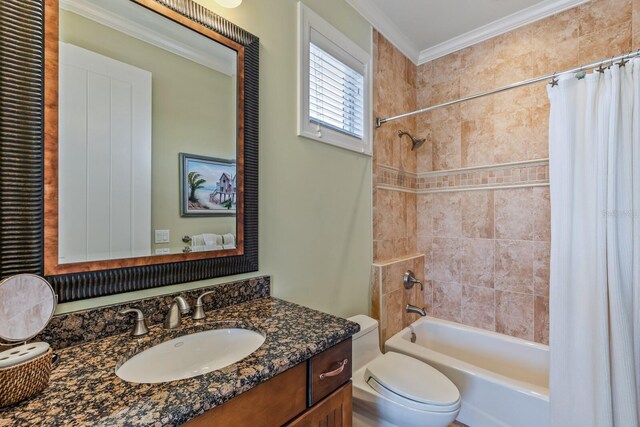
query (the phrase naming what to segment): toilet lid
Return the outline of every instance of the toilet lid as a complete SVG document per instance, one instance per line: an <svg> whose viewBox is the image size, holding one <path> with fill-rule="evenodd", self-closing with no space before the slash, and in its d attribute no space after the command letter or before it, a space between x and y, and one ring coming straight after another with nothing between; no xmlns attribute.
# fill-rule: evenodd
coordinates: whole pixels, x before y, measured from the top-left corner
<svg viewBox="0 0 640 427"><path fill-rule="evenodd" d="M444 411L455 410L460 401L460 394L455 385L444 375L432 367L421 361L399 353L389 352L375 359L368 365L365 374L365 381L380 393L379 385L385 389L382 394L401 403L403 399L408 399L414 403L428 406L438 411Z"/></svg>

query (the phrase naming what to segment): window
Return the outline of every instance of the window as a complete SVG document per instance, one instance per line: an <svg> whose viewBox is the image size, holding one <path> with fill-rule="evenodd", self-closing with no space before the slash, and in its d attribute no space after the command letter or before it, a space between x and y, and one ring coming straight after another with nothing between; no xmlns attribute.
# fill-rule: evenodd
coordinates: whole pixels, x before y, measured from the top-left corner
<svg viewBox="0 0 640 427"><path fill-rule="evenodd" d="M299 3L299 20L300 24L299 45L299 74L298 135L366 154L371 154L371 127L370 95L371 91L370 70L370 55L303 4Z"/></svg>

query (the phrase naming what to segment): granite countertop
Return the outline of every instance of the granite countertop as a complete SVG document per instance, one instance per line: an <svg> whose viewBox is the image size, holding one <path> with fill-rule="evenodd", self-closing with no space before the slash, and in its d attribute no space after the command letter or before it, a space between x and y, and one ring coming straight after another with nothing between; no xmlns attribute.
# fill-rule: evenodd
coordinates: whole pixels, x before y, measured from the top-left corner
<svg viewBox="0 0 640 427"><path fill-rule="evenodd" d="M149 334L141 338L135 338L128 335L117 335L93 342L59 350L60 361L52 373L49 387L42 393L31 399L0 411L0 426L172 426L179 425L215 407L298 364L351 336L359 330L359 326L346 320L278 299L264 298L208 312L205 320L195 322L185 316L180 328L170 331L164 330L161 325L151 326ZM264 343L256 352L239 362L222 369L193 378L157 384L139 384L127 383L115 375L115 369L129 357L158 343L189 333L227 327L242 327L259 331L267 337Z"/></svg>

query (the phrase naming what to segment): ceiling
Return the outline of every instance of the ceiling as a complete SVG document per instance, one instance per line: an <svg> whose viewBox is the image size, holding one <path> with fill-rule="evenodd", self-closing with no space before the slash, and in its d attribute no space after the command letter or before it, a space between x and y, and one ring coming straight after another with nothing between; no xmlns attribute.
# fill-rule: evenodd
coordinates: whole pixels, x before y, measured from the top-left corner
<svg viewBox="0 0 640 427"><path fill-rule="evenodd" d="M551 15L589 0L346 0L379 31L406 55L416 63L423 63Z"/></svg>

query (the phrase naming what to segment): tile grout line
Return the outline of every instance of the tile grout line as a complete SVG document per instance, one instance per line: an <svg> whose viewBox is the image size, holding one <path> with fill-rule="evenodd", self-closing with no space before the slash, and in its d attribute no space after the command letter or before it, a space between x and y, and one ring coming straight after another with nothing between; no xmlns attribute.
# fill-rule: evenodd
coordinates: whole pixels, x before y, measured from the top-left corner
<svg viewBox="0 0 640 427"><path fill-rule="evenodd" d="M493 295L494 305L494 331L498 332L497 331L497 299L495 286L496 282L496 261L497 263L496 248L497 235L496 226L497 222L496 213L496 198L494 193L493 202L493 287L494 291Z"/></svg>

